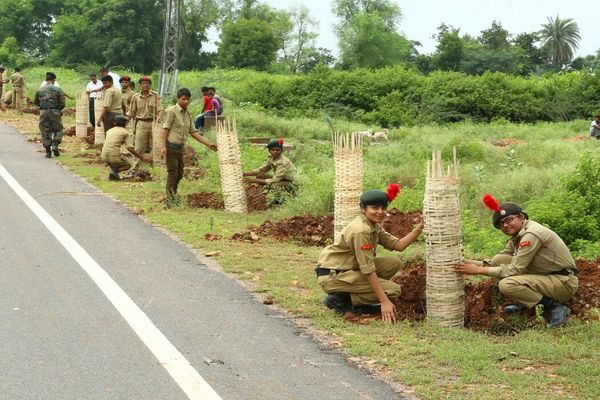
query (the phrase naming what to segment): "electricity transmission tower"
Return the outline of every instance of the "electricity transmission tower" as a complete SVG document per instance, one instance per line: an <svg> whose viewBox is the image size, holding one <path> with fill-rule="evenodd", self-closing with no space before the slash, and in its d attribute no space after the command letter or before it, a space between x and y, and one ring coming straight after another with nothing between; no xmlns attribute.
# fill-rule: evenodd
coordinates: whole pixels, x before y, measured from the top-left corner
<svg viewBox="0 0 600 400"><path fill-rule="evenodd" d="M174 93L177 87L179 56L178 58L179 38L179 28L181 0L166 0L166 8L163 35L163 43L161 59L161 68L159 82L159 92L161 97Z"/></svg>

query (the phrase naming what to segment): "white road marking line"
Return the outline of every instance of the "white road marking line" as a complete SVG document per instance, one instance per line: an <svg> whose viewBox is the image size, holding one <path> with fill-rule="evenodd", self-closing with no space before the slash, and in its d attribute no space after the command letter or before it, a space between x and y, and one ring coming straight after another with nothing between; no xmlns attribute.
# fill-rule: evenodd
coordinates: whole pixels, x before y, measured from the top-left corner
<svg viewBox="0 0 600 400"><path fill-rule="evenodd" d="M158 360L162 366L166 369L190 400L221 400L221 398L191 365L187 359L178 351L148 317L128 296L98 263L69 234L12 176L0 163L0 175L27 206L71 255L74 259L90 277Z"/></svg>

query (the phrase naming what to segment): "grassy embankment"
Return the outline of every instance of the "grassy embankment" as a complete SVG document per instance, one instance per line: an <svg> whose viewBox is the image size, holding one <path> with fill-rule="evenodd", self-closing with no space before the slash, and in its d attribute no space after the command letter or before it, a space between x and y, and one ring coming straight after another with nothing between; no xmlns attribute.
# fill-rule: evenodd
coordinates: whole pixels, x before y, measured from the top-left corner
<svg viewBox="0 0 600 400"><path fill-rule="evenodd" d="M502 399L525 398L534 399L595 398L600 397L600 349L599 342L600 324L570 321L565 328L555 330L533 329L510 336L495 336L466 330L442 329L431 323L401 322L391 327L377 321L363 327L348 323L324 308L320 303L323 294L316 284L312 270L320 249L303 247L290 243L276 243L266 238L252 244L227 240L233 233L244 231L247 225L303 213L322 214L332 211L333 164L331 147L326 143L331 132L320 116L310 119L285 120L265 114L255 106L234 109L240 136L277 136L281 131L296 148L290 156L299 168L302 188L298 198L275 210L240 216L221 211L191 209L186 206L170 210L158 202L163 196L165 172L153 169L155 180L147 183L107 182L107 169L98 165L87 165L77 153L87 151L78 139L67 138L63 146L66 150L59 161L102 190L142 213L151 221L161 225L201 252L222 251L216 259L224 270L247 282L252 290L272 296L275 304L300 318L308 318L314 327L327 332L331 345L343 348L353 361L382 372L388 379L402 384L417 397L429 399L453 398ZM560 185L559 179L573 170L581 154L599 144L589 140L568 142L564 139L586 134L587 121L566 123L529 125L510 124L431 126L391 130L391 143L365 148L365 188L383 188L388 181L399 180L405 187L394 205L403 210L419 209L423 199L425 163L433 148L441 148L448 157L453 146L457 146L461 163L464 236L467 256L489 255L501 248L503 237L489 225L489 213L482 209L478 199L484 191L501 198L526 203ZM214 84L225 97L232 86L252 73L208 72L199 74L183 73L180 81L196 92L202 84ZM195 145L201 156L198 167L207 171L204 180L182 182L181 192L219 191L217 155ZM242 142L242 157L246 169L257 165L265 158L265 151ZM58 70L60 84L71 94L86 81L86 77ZM12 122L30 137L38 134L34 116L25 115ZM493 146L490 141L499 138L514 138L518 143L507 148ZM25 71L30 82L41 81L43 69ZM203 238L208 233L223 235L223 241L208 241ZM423 244L417 243L405 256L423 252ZM336 121L341 130L364 128ZM233 104L226 102L228 117L233 117ZM585 256L594 257L598 252L592 247ZM4 118L15 119L16 113L9 112ZM71 126L75 121L67 119L65 126Z"/></svg>

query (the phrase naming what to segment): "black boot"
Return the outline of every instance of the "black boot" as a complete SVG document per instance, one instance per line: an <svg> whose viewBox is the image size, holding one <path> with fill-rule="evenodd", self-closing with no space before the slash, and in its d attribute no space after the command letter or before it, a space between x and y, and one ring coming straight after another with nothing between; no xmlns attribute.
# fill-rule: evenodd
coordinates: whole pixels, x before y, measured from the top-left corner
<svg viewBox="0 0 600 400"><path fill-rule="evenodd" d="M538 304L542 304L544 306L544 310L548 312L549 316L549 322L547 325L548 328L554 328L562 326L565 324L567 317L571 312L569 308L562 304L554 300L544 296Z"/></svg>
<svg viewBox="0 0 600 400"><path fill-rule="evenodd" d="M523 304L517 303L517 304L505 306L504 308L504 312L508 314L517 313L519 313L526 309L526 308Z"/></svg>
<svg viewBox="0 0 600 400"><path fill-rule="evenodd" d="M58 143L54 142L52 145L52 150L54 154L56 157L60 156L60 153L58 147Z"/></svg>
<svg viewBox="0 0 600 400"><path fill-rule="evenodd" d="M335 293L327 295L323 302L328 308L333 309L342 314L352 311L352 305L350 295L349 293L339 292L340 293Z"/></svg>
<svg viewBox="0 0 600 400"><path fill-rule="evenodd" d="M51 158L52 154L51 156L51 148L48 144L48 146L44 145L44 147L46 151L45 159L46 158Z"/></svg>

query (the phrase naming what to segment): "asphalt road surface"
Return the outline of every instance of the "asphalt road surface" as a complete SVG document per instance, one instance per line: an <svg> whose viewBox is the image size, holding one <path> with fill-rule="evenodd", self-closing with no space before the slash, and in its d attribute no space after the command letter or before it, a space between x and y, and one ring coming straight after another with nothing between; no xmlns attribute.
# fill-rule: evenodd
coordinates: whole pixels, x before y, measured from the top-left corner
<svg viewBox="0 0 600 400"><path fill-rule="evenodd" d="M185 246L156 229L55 162L44 158L40 145L31 143L12 128L0 125L0 399L88 400L185 399L279 400L292 399L392 399L401 398L390 387L348 364L338 352L324 348L290 319L258 301L241 286L216 269L206 266Z"/></svg>

